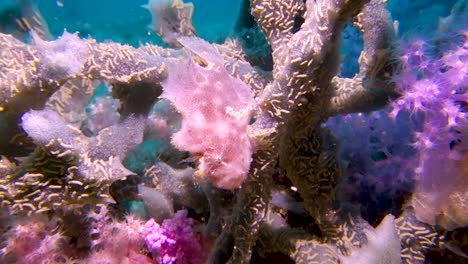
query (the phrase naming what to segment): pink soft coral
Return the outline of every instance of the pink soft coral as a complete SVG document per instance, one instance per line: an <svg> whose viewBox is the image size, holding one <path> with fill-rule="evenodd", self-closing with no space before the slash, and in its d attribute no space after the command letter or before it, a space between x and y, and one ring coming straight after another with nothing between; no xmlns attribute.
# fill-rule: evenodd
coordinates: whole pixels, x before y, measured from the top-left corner
<svg viewBox="0 0 468 264"><path fill-rule="evenodd" d="M64 237L58 232L53 232L53 229L56 229L57 225L56 221L49 221L33 217L18 222L6 235L7 240L6 245L0 252L0 263L16 263L20 264L33 263L55 263L57 258L67 259L64 252Z"/></svg>
<svg viewBox="0 0 468 264"><path fill-rule="evenodd" d="M88 216L94 220L92 233L96 234L98 238L94 240L92 244L94 251L83 263L104 264L109 264L152 263L150 258L145 255L142 249L144 248L144 229L143 222L134 216L128 215L124 221L116 221L107 216L107 211L105 207L103 207L98 214L93 212Z"/></svg>

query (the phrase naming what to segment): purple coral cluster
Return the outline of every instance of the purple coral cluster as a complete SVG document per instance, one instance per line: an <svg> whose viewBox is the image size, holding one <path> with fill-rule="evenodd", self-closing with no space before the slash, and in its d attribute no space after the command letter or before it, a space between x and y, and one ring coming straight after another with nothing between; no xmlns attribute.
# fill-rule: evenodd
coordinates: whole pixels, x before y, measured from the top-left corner
<svg viewBox="0 0 468 264"><path fill-rule="evenodd" d="M467 225L467 202L465 193L468 188L466 179L468 159L468 125L467 114L468 92L468 33L461 33L455 42L446 45L451 46L441 53L441 44L418 40L401 45L401 71L394 78L397 91L402 95L384 110L367 114L354 114L332 118L326 124L340 140L340 159L345 171L345 178L341 194L348 199L365 199L370 211L374 207L399 206L397 200L403 200L412 191L411 204L419 221L435 225L441 225L448 230ZM376 212L367 212L375 215Z"/></svg>
<svg viewBox="0 0 468 264"><path fill-rule="evenodd" d="M325 124L339 140L339 157L343 171L343 181L339 195L343 199L368 205L362 208L362 214L371 222L377 223L381 219L372 219L372 217L384 213L391 206L393 214L398 214L399 201L410 192L413 186L413 172L414 166L411 161L417 151L412 147L413 139L411 132L414 127L414 122L407 112L401 112L395 120L389 117L390 109L386 109L366 114L360 113L334 117Z"/></svg>
<svg viewBox="0 0 468 264"><path fill-rule="evenodd" d="M154 219L150 219L145 225L146 235L145 241L147 246L152 252L157 254L158 263L168 264L177 262L179 264L186 264L190 263L194 264L203 262L203 255L202 246L200 242L200 237L193 231L194 221L187 217L187 210L177 211L173 218L164 220L161 225L155 222Z"/></svg>
<svg viewBox="0 0 468 264"><path fill-rule="evenodd" d="M430 49L429 44L421 40L415 41L408 44L402 57L404 67L397 78L398 88L403 96L392 104L393 110L389 115L395 117L401 110L405 110L419 120L421 126L413 128L414 141L413 146L418 152L414 160L416 188L412 201L418 219L426 223L442 225L449 230L467 224L467 202L464 194L468 187L466 179L466 167L468 148L467 138L468 130L468 124L466 107L468 102L468 32L463 32L460 36L460 44L440 54Z"/></svg>
<svg viewBox="0 0 468 264"><path fill-rule="evenodd" d="M393 104L393 116L403 109L413 113L422 112L429 113L441 118L431 118L435 122L443 122L438 126L444 126L450 128L457 125L459 121L463 119L466 115L461 110L457 101L466 101L468 97L464 92L468 83L468 33L460 35L463 37L462 44L452 50L442 54L440 58L435 58L429 55L430 49L430 44L423 40L412 41L403 48L405 52L401 57L403 64L403 68L401 72L397 77L397 89L404 95Z"/></svg>

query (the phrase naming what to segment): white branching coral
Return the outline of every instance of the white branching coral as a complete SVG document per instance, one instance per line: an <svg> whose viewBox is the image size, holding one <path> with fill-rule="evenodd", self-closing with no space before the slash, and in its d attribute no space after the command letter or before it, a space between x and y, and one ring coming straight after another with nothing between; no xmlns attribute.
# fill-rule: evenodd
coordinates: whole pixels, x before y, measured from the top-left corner
<svg viewBox="0 0 468 264"><path fill-rule="evenodd" d="M32 34L34 42L37 48L39 56L39 59L45 62L44 67L40 67L39 71L43 72L43 76L47 76L51 79L62 78L57 74L61 74L64 76L77 74L84 65L85 61L88 56L88 47L85 41L81 39L75 34L71 34L65 31L64 34L55 41L47 41L43 40L35 34Z"/></svg>
<svg viewBox="0 0 468 264"><path fill-rule="evenodd" d="M130 117L119 123L99 131L98 135L94 137L87 137L82 134L80 130L69 125L59 117L57 113L49 109L38 111L32 110L24 114L22 118L22 127L29 136L34 139L37 144L45 146L57 139L60 139L62 151L81 158L77 165L82 177L92 180L111 181L117 180L133 173L127 169L121 163L129 149L142 141L145 122L140 118Z"/></svg>

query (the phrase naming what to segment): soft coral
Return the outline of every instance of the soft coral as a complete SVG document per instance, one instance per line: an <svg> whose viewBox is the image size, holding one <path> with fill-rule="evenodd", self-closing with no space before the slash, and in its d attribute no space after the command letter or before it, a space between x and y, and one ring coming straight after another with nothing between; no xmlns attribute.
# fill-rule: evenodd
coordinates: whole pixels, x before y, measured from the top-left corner
<svg viewBox="0 0 468 264"><path fill-rule="evenodd" d="M424 42L420 41L409 45L406 49L403 58L404 67L400 75L397 83L402 96L392 104L395 114L403 109L412 113L419 112L421 127L413 131L415 141L413 145L418 152L414 160L416 186L412 201L416 216L419 220L430 224L438 224L447 229L451 229L468 224L468 201L466 197L467 183L465 174L456 166L464 156L468 148L466 137L468 130L467 114L463 109L462 105L467 103L466 96L466 90L468 86L468 54L467 47L468 37L465 33L461 35L464 39L461 45L440 55L429 56Z"/></svg>

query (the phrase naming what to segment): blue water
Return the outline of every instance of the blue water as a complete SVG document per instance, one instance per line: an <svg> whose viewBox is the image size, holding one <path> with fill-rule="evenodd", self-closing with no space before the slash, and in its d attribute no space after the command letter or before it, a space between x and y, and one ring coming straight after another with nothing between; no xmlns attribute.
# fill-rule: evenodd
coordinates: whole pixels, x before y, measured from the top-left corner
<svg viewBox="0 0 468 264"><path fill-rule="evenodd" d="M62 8L56 1L36 1L40 10L49 24L51 32L55 35L61 35L64 29L73 32L78 31L83 36L91 35L94 38L100 41L110 40L133 45L138 45L138 43L161 43L159 37L147 27L151 22L151 17L148 11L140 6L149 2L144 0L125 1L103 0L82 0L78 1L70 0L59 1L63 4ZM193 24L195 27L198 35L209 41L214 42L222 40L230 34L238 13L240 0L229 0L220 2L215 0L198 0L194 1L195 9L193 15Z"/></svg>
<svg viewBox="0 0 468 264"><path fill-rule="evenodd" d="M140 7L148 2L144 0L79 0L67 0L55 1L34 0L49 26L52 33L56 36L61 35L64 29L70 32L80 32L81 36L85 37L89 35L99 41L111 40L136 46L140 43L161 43L160 39L147 27L151 22L151 17L148 11ZM435 29L439 18L447 16L456 0L388 0L388 7L394 19L398 20L400 36L426 35ZM193 15L193 23L199 36L212 42L220 41L231 34L239 9L240 0L228 0L224 1L210 0L193 0L195 7ZM0 0L0 11L7 6L14 5L15 0Z"/></svg>

